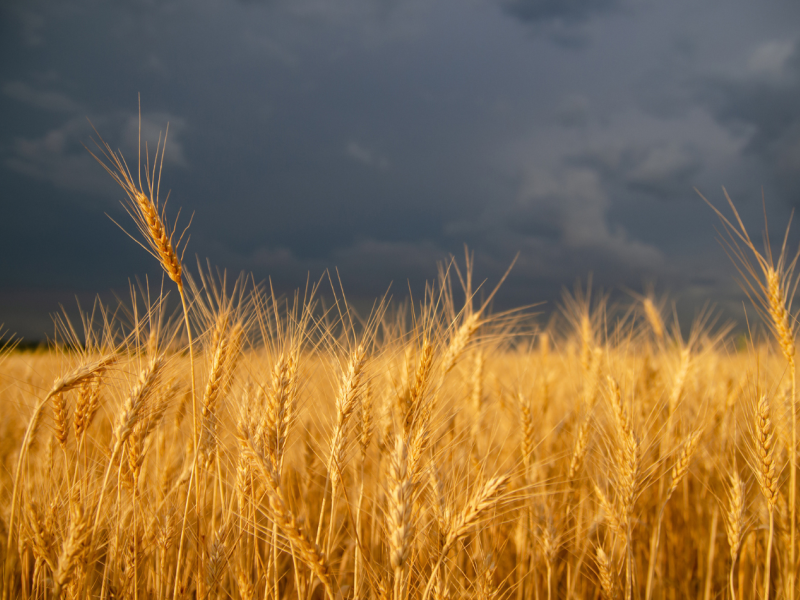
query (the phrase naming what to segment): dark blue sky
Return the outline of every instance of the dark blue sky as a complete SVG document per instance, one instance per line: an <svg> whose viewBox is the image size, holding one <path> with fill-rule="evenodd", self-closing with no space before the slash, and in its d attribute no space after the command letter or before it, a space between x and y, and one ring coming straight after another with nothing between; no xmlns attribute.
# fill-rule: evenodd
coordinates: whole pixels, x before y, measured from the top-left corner
<svg viewBox="0 0 800 600"><path fill-rule="evenodd" d="M244 269L286 291L336 266L351 298L379 296L393 280L396 297L436 274L436 262L468 245L476 252L478 278L496 279L518 251L521 257L498 299L505 306L557 299L563 286L593 271L595 284L608 289L635 288L650 280L689 311L710 299L735 315L741 298L734 269L715 239L716 218L693 191L695 186L720 205L725 184L754 232L761 230L761 187L774 229L782 228L800 197L800 3L733 0L650 2L630 0L370 0L172 1L27 0L3 2L0 12L0 265L0 322L27 337L41 337L58 305L125 288L130 277L159 273L151 258L119 231L105 213L125 224L121 192L81 146L93 136L87 116L105 139L135 161L138 93L142 96L143 134L152 144L169 121L170 129L162 186L171 190L169 215L195 213L188 252L235 272Z"/></svg>

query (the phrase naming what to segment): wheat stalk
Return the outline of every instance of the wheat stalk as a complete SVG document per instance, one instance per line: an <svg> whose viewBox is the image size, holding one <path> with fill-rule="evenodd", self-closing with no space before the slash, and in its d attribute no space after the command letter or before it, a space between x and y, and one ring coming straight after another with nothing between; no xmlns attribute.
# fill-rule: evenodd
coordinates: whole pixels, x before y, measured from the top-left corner
<svg viewBox="0 0 800 600"><path fill-rule="evenodd" d="M727 493L728 497L728 504L725 521L727 538L730 550L731 565L729 575L729 587L732 600L736 598L734 583L734 572L743 538L743 526L745 506L744 501L744 485L734 465L729 478Z"/></svg>
<svg viewBox="0 0 800 600"><path fill-rule="evenodd" d="M165 223L164 207L160 207L159 195L161 174L168 133L168 126L162 144L160 136L151 168L147 151L145 165L145 186L141 180L141 113L139 123L139 159L137 164L139 168L138 183L134 179L122 154L116 152L97 134L100 141L97 145L100 157L87 148L90 153L122 188L128 198L126 209L144 238L145 244L139 242L160 264L167 275L177 286L180 297L189 349L193 426L193 458L192 472L195 468L198 456L199 444L197 395L195 387L195 373L192 331L183 274L182 257L178 250L186 230L179 236L178 240L174 240L175 227L170 231ZM184 517L178 554L182 551L186 518ZM195 495L199 498L199 482L191 473L195 483ZM177 568L175 577L176 593L179 577ZM188 515L188 496L184 513Z"/></svg>
<svg viewBox="0 0 800 600"><path fill-rule="evenodd" d="M651 546L651 554L648 567L648 574L645 599L650 600L656 560L660 543L660 539L663 517L667 504L680 483L687 473L691 462L692 457L698 446L700 439L700 432L696 431L689 434L682 447L677 460L672 470L671 477L671 483L666 493L659 512Z"/></svg>
<svg viewBox="0 0 800 600"><path fill-rule="evenodd" d="M389 538L389 561L395 575L394 600L401 600L404 575L408 568L407 562L413 533L412 514L414 487L408 468L408 450L406 441L399 434L396 439L389 470L389 493L387 499L387 530Z"/></svg>

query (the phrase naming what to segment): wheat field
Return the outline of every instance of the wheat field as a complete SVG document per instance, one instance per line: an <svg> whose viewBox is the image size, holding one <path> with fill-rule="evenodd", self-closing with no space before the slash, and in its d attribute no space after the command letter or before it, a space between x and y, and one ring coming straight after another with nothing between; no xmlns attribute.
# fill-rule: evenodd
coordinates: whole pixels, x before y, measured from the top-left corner
<svg viewBox="0 0 800 600"><path fill-rule="evenodd" d="M49 350L22 353L9 344L0 358L0 462L3 598L224 598L548 599L794 598L797 594L796 372L793 257L784 244L777 257L751 240L732 203L720 215L730 253L766 329L742 345L705 310L684 333L664 300L647 293L617 307L587 285L566 293L553 320L530 309L493 313L491 304L503 281L491 290L473 281L471 256L444 264L422 297L399 304L380 299L366 315L355 311L340 288L328 282L325 303L318 283L285 298L243 276L234 280L205 265L190 269L183 263L183 239L168 222L158 196L161 144L135 173L102 141L95 156L122 186L142 244L164 268L164 282L137 284L120 308L97 305L76 324L62 318Z"/></svg>

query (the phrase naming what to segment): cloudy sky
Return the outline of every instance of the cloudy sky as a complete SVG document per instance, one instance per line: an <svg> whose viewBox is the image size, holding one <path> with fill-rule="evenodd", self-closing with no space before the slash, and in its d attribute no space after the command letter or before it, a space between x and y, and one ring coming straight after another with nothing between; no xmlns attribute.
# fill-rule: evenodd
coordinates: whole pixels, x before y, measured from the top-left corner
<svg viewBox="0 0 800 600"><path fill-rule="evenodd" d="M135 162L138 123L136 95L141 94L142 134L152 145L169 122L162 188L171 190L168 214L184 223L194 213L187 257L197 255L233 272L244 270L287 291L336 266L351 298L372 298L393 282L395 297L436 275L436 262L468 245L476 252L477 278L495 281L517 253L521 256L498 300L505 306L557 300L563 287L593 272L595 287L641 290L650 281L689 311L709 300L734 313L741 299L733 267L716 240L717 219L693 190L695 186L719 206L725 184L755 234L762 228L761 188L773 229L781 230L800 197L800 3L795 1L485 0L126 0L3 1L0 11L0 266L0 320L13 331L32 338L51 330L49 314L98 293L123 292L133 277L160 273L153 261L105 216L126 224L121 192L83 147L93 136L87 117L106 140Z"/></svg>

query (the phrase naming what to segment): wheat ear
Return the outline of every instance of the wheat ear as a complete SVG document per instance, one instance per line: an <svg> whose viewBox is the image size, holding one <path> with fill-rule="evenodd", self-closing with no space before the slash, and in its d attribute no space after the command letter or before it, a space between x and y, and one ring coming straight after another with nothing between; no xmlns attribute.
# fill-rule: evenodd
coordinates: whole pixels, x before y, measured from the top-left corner
<svg viewBox="0 0 800 600"><path fill-rule="evenodd" d="M531 483L533 454L535 443L534 437L535 431L532 412L531 401L520 392L517 396L520 410L521 420L522 425L521 430L522 435L520 445L521 446L522 460L525 471L525 478L527 483Z"/></svg>
<svg viewBox="0 0 800 600"><path fill-rule="evenodd" d="M58 393L52 397L52 407L55 426L55 437L63 451L66 453L66 448L69 430L69 409L67 405L66 398L63 393Z"/></svg>
<svg viewBox="0 0 800 600"><path fill-rule="evenodd" d="M618 537L624 537L625 531L618 511L598 485L595 482L594 486L594 490L604 514L604 518L607 522L613 533Z"/></svg>
<svg viewBox="0 0 800 600"><path fill-rule="evenodd" d="M73 577L77 566L86 550L89 533L89 520L79 504L73 503L68 536L63 545L56 570L53 575L54 581L53 595L56 599L60 598L62 589L69 584Z"/></svg>
<svg viewBox="0 0 800 600"><path fill-rule="evenodd" d="M284 429L290 410L289 406L292 382L292 366L290 362L290 358L283 354L278 357L273 366L271 376L271 388L267 395L267 408L261 428L263 429L262 436L266 453L272 462L279 477L280 475L281 449L283 445Z"/></svg>
<svg viewBox="0 0 800 600"><path fill-rule="evenodd" d="M98 376L83 382L80 387L79 397L75 409L73 416L73 425L76 439L80 444L85 433L89 428L100 405L100 382Z"/></svg>
<svg viewBox="0 0 800 600"><path fill-rule="evenodd" d="M426 337L423 341L419 359L414 379L414 383L410 386L408 407L402 421L405 437L409 438L413 427L423 411L423 402L430 378L433 364L434 351L434 347ZM418 429L420 425L428 425L425 423L417 423Z"/></svg>
<svg viewBox="0 0 800 600"><path fill-rule="evenodd" d="M169 232L159 211L159 202L158 197L161 167L158 167L158 180L155 179L156 167L159 162L159 150L161 154L161 165L163 165L163 157L168 132L168 128L163 143L159 140L151 173L149 162L145 165L146 187L141 185L141 171L139 175L140 181L136 183L121 153L117 153L100 137L101 144L97 144L102 157L89 150L90 153L123 189L128 197L127 209L145 239L149 251L161 264L165 272L177 285L181 292L184 286L181 263L176 251L176 246L173 242L173 232Z"/></svg>
<svg viewBox="0 0 800 600"><path fill-rule="evenodd" d="M672 471L671 477L672 479L670 487L668 488L664 502L666 504L688 471L692 458L696 450L700 440L700 431L695 431L690 434L684 444Z"/></svg>
<svg viewBox="0 0 800 600"><path fill-rule="evenodd" d="M775 440L768 398L763 394L756 408L754 432L756 456L756 475L761 490L771 510L776 505L778 496L776 466L774 456L774 444Z"/></svg>
<svg viewBox="0 0 800 600"><path fill-rule="evenodd" d="M589 417L585 417L579 426L570 462L568 473L568 483L572 487L582 466L588 449L590 434L591 421Z"/></svg>
<svg viewBox="0 0 800 600"><path fill-rule="evenodd" d="M462 323L454 333L449 343L442 360L442 377L450 372L455 366L467 347L473 337L482 324L480 317L480 312L472 312L465 317Z"/></svg>
<svg viewBox="0 0 800 600"><path fill-rule="evenodd" d="M507 473L490 479L475 493L461 512L450 525L444 548L449 548L458 540L467 535L472 527L476 524L483 515L495 507L510 478Z"/></svg>
<svg viewBox="0 0 800 600"><path fill-rule="evenodd" d="M596 549L596 560L598 568L601 587L601 595L604 600L615 600L618 598L616 582L608 556L602 547L598 546Z"/></svg>
<svg viewBox="0 0 800 600"><path fill-rule="evenodd" d="M768 398L763 394L756 409L754 430L756 457L756 477L763 495L767 501L769 516L769 533L765 564L764 579L765 598L769 598L771 558L774 534L774 511L778 498L778 485L774 455L774 435Z"/></svg>
<svg viewBox="0 0 800 600"><path fill-rule="evenodd" d="M662 340L664 336L665 328L662 317L652 298L648 296L641 300L646 319L658 341Z"/></svg>
<svg viewBox="0 0 800 600"><path fill-rule="evenodd" d="M339 392L336 398L337 419L331 443L331 450L328 468L331 480L332 506L340 480L340 474L343 467L347 433L347 426L352 415L358 405L363 389L363 373L366 360L366 351L360 344L352 354L347 368L343 373Z"/></svg>
<svg viewBox="0 0 800 600"><path fill-rule="evenodd" d="M616 380L609 376L610 400L613 409L614 421L616 426L618 439L617 462L617 483L619 487L618 493L621 500L620 509L627 523L630 519L639 489L640 469L640 444L624 408L622 401L620 388Z"/></svg>

